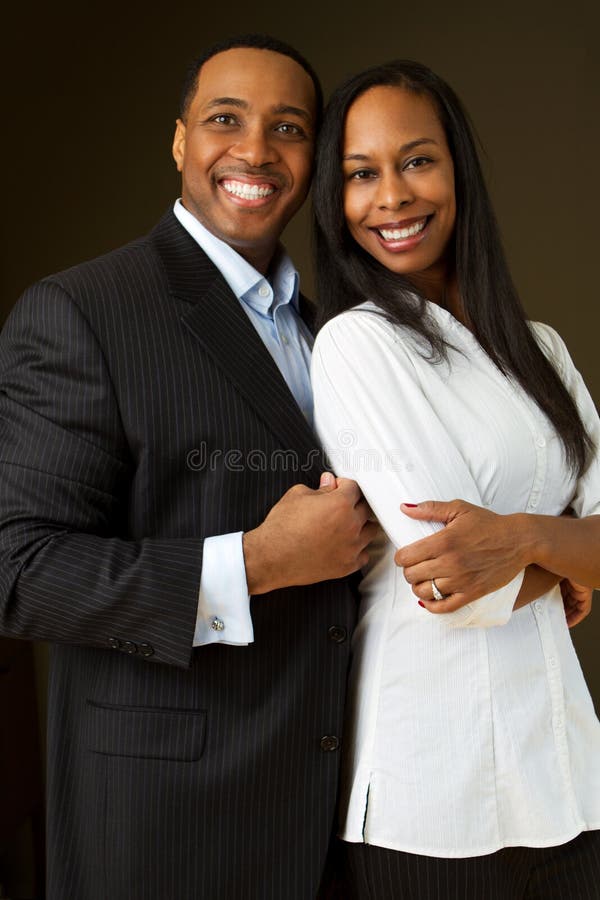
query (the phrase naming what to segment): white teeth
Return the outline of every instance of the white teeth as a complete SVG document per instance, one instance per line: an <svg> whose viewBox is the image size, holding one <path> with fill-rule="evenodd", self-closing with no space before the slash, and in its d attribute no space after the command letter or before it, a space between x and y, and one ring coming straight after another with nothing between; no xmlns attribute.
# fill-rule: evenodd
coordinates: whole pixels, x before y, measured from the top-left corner
<svg viewBox="0 0 600 900"><path fill-rule="evenodd" d="M417 234L423 230L426 224L426 219L425 219L406 228L392 229L379 229L379 232L385 241L394 241L408 238Z"/></svg>
<svg viewBox="0 0 600 900"><path fill-rule="evenodd" d="M257 199L266 197L274 193L275 189L272 185L254 185L243 182L233 181L222 181L221 184L224 190L228 193L244 199Z"/></svg>

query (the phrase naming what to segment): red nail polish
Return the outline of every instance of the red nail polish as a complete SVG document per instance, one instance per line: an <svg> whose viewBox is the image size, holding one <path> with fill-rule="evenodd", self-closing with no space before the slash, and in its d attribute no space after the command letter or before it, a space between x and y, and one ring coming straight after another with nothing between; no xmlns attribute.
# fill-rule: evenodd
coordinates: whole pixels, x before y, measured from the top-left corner
<svg viewBox="0 0 600 900"><path fill-rule="evenodd" d="M424 603L420 600L419 599L418 603L421 607L426 608Z"/></svg>
<svg viewBox="0 0 600 900"><path fill-rule="evenodd" d="M403 503L404 506L411 508L416 508L418 505L419 504L411 503Z"/></svg>

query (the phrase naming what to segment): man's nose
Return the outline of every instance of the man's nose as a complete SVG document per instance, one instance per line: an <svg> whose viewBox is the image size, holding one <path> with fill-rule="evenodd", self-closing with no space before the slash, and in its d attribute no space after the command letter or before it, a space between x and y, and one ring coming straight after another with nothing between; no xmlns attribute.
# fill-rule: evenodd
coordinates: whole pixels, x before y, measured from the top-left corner
<svg viewBox="0 0 600 900"><path fill-rule="evenodd" d="M250 166L257 168L278 161L279 155L274 143L272 134L265 128L257 126L246 130L232 149L232 155L237 158L243 160Z"/></svg>

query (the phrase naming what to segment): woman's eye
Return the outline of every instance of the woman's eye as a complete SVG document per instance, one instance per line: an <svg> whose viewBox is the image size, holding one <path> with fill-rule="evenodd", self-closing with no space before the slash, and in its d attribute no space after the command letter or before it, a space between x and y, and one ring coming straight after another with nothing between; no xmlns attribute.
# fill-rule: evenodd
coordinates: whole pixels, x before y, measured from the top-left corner
<svg viewBox="0 0 600 900"><path fill-rule="evenodd" d="M409 160L406 164L404 168L418 168L431 162L430 158L422 156Z"/></svg>
<svg viewBox="0 0 600 900"><path fill-rule="evenodd" d="M353 172L349 175L350 180L364 180L370 178L374 174L371 170L365 169L361 169Z"/></svg>

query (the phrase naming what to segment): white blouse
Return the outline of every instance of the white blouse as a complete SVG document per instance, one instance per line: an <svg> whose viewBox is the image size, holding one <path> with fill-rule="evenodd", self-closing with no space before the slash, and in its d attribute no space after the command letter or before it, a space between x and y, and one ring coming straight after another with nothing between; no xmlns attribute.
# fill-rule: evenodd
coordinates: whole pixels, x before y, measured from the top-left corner
<svg viewBox="0 0 600 900"><path fill-rule="evenodd" d="M471 334L446 310L430 303L427 308L453 346L447 363L428 360L422 343L409 330L390 325L368 302L331 320L317 336L312 363L316 429L338 475L355 478L386 533L374 548L361 585L361 611L354 637L349 720L344 746L345 760L340 835L346 840L433 856L462 857L487 854L505 846L551 846L566 842L585 829L600 829L600 727L569 635L559 587L530 605L512 613L524 573L502 589L452 614L435 616L422 609L393 559L395 549L428 535L441 526L412 520L400 512L399 503L461 498L503 514L526 511L557 516L570 504L579 517L600 513L600 460L597 454L581 479L574 479L565 462L562 445L544 414L517 384L501 375ZM534 334L574 396L593 441L600 447L600 422L593 403L560 338L549 326L533 324Z"/></svg>

